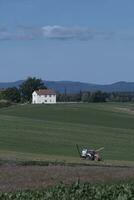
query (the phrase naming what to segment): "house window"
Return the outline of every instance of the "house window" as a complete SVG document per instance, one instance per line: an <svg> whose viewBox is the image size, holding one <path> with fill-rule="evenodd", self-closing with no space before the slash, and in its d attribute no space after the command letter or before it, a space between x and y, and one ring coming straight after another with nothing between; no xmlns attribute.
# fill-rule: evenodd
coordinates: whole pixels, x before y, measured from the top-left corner
<svg viewBox="0 0 134 200"><path fill-rule="evenodd" d="M48 96L51 97L51 95Z"/></svg>

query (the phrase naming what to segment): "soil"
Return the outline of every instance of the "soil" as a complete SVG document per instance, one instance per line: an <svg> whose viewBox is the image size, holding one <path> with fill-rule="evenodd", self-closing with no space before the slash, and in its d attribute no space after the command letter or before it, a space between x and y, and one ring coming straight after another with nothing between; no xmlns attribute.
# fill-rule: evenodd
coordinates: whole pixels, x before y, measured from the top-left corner
<svg viewBox="0 0 134 200"><path fill-rule="evenodd" d="M43 188L49 186L53 186L58 184L62 182L66 184L70 184L74 182L79 180L82 182L89 182L91 183L121 181L131 180L134 179L134 167L113 167L91 166L74 166L76 167L68 166L1 166L0 169L0 191L11 191L22 190L39 188Z"/></svg>

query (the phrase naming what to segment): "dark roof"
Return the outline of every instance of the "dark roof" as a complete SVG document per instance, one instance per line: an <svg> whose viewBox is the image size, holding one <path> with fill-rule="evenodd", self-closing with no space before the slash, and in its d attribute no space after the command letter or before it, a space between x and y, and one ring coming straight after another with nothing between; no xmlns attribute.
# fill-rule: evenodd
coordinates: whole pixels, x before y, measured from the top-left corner
<svg viewBox="0 0 134 200"><path fill-rule="evenodd" d="M35 91L39 96L44 95L56 95L56 92L52 89L40 89Z"/></svg>

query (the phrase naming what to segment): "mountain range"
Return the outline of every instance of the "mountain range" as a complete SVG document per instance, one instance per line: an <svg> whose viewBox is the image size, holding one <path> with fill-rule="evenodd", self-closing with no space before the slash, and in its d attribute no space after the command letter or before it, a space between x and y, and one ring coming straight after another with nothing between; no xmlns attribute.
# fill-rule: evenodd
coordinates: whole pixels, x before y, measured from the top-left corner
<svg viewBox="0 0 134 200"><path fill-rule="evenodd" d="M52 88L57 91L62 93L66 92L67 93L76 93L80 91L96 91L100 90L104 92L134 92L134 82L126 82L124 81L118 82L111 84L106 84L102 85L98 84L94 84L81 82L67 81L44 81L45 86L49 87L47 88ZM23 83L23 80L18 80L20 81L12 82L0 82L0 88L16 87L17 87Z"/></svg>

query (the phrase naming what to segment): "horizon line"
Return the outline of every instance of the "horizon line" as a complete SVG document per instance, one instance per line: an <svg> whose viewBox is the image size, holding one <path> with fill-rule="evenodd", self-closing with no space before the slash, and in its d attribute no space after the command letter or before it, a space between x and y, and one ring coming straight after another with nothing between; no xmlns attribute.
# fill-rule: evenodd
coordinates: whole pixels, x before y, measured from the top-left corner
<svg viewBox="0 0 134 200"><path fill-rule="evenodd" d="M124 80L112 82L110 83L96 83L83 81L73 80L75 81L71 80L45 80L41 78L42 81L51 82L68 82L81 83L95 85L103 85L101 86L106 85L111 85L117 83L134 83L134 81L124 81ZM13 83L19 82L20 81L24 81L29 77L32 77L30 76L27 77L27 78L18 80L10 81L0 81L0 84ZM31 76L33 77L35 77L35 76Z"/></svg>

